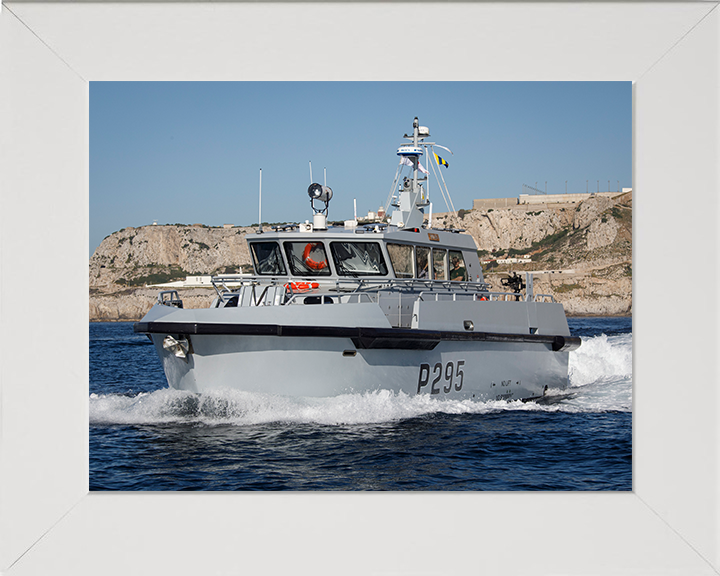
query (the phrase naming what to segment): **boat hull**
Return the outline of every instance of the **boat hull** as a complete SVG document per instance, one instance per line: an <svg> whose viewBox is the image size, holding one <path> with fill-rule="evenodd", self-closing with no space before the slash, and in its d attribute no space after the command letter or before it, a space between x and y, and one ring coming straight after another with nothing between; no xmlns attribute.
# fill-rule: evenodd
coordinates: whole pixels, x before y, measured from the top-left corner
<svg viewBox="0 0 720 576"><path fill-rule="evenodd" d="M221 389L230 389L290 396L323 397L351 393L362 393L385 389L412 395L423 394L439 398L486 400L523 400L541 398L548 389L566 389L568 382L568 352L552 350L559 345L542 341L434 340L428 345L425 339L418 345L404 339L394 345L386 340L367 338L249 334L186 334L188 352L182 358L164 346L166 334L152 333L151 337L162 363L169 385L173 388L200 393Z"/></svg>

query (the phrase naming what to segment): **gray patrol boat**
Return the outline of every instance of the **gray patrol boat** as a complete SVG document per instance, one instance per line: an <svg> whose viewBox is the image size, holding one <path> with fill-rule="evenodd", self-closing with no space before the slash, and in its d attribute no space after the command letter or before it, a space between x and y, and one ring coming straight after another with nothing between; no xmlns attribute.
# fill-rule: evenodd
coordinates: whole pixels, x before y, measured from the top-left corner
<svg viewBox="0 0 720 576"><path fill-rule="evenodd" d="M439 398L487 400L532 400L568 386L568 352L580 346L580 339L570 335L564 309L551 296L533 293L531 275L527 275L526 286L516 281L509 292L493 292L485 282L473 238L459 231L426 227L423 210L429 205L421 157L428 152L439 163L427 130L415 118L409 142L398 149L400 161L389 203L395 208L388 224L327 226L327 211L332 192L326 185L312 184L308 190L314 221L246 235L255 268L252 277L216 276L212 281L218 295L207 309L184 309L176 290L160 292L157 303L133 329L148 335L154 344L171 388L201 393L222 388L292 396L321 397L386 389L411 395L425 394ZM408 166L412 173L400 183L403 166Z"/></svg>

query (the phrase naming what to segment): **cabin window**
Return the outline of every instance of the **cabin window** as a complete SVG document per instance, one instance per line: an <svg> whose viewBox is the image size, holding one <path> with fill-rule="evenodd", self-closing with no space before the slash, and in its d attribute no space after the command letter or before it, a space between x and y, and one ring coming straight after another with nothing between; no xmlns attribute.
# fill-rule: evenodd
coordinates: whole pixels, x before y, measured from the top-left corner
<svg viewBox="0 0 720 576"><path fill-rule="evenodd" d="M330 245L331 252L337 273L343 276L367 276L372 275L383 276L387 275L388 270L381 251L379 243L374 242L332 242Z"/></svg>
<svg viewBox="0 0 720 576"><path fill-rule="evenodd" d="M278 244L275 242L256 242L250 244L256 273L260 275L285 275L286 271Z"/></svg>
<svg viewBox="0 0 720 576"><path fill-rule="evenodd" d="M285 242L284 247L290 268L292 274L298 276L329 276L331 273L327 256L324 246L321 242Z"/></svg>
<svg viewBox="0 0 720 576"><path fill-rule="evenodd" d="M408 245L387 243L387 249L396 278L413 278L413 251L412 246Z"/></svg>
<svg viewBox="0 0 720 576"><path fill-rule="evenodd" d="M429 259L430 249L426 247L420 246L416 246L416 263L417 277L421 279L429 279L430 275L429 268Z"/></svg>
<svg viewBox="0 0 720 576"><path fill-rule="evenodd" d="M432 252L433 270L433 276L435 280L447 280L446 267L446 250L437 249L433 248Z"/></svg>
<svg viewBox="0 0 720 576"><path fill-rule="evenodd" d="M462 252L458 251L449 251L449 269L450 267L449 277L451 281L468 281L468 275Z"/></svg>

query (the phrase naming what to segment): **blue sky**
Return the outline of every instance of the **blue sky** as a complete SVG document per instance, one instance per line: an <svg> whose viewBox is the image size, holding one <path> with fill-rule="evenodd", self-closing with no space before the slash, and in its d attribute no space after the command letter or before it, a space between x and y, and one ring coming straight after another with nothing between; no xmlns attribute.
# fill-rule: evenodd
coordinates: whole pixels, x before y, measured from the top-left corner
<svg viewBox="0 0 720 576"><path fill-rule="evenodd" d="M323 168L327 168L327 183L334 191L329 217L332 221L352 218L354 197L361 215L385 203L399 162L396 153L415 116L430 129L431 140L453 150L443 173L456 208L471 208L474 198L517 197L525 184L557 194L575 192L605 190L632 186L632 86L630 82L92 82L90 86L90 255L106 236L124 227L166 223L250 225L257 222L259 169L263 171L263 222L301 222L312 217L307 194L310 160L315 181L323 182ZM435 213L446 210L433 177L429 189Z"/></svg>

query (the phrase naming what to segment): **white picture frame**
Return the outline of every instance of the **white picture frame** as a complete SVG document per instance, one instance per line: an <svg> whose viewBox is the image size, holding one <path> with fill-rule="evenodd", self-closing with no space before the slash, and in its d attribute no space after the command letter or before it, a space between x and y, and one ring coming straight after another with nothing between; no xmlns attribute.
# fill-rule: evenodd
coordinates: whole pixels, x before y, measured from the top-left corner
<svg viewBox="0 0 720 576"><path fill-rule="evenodd" d="M5 2L0 13L0 376L0 572L13 576L36 574L332 574L433 576L461 574L653 574L711 575L720 573L720 439L718 435L718 255L720 124L720 13L717 2L403 3L106 3L22 2ZM281 493L88 493L88 82L103 80L423 80L633 80L634 297L633 493ZM426 35L422 54L408 54L408 39L415 31Z"/></svg>

